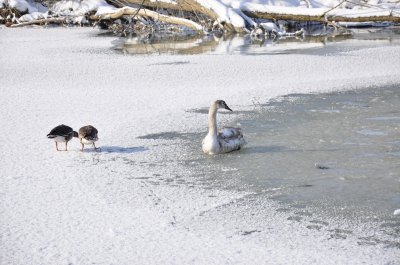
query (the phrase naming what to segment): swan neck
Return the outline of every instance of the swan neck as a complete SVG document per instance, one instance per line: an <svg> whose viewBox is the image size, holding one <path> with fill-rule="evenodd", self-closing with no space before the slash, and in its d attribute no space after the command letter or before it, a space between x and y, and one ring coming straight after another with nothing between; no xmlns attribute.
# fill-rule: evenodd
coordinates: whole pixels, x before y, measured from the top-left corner
<svg viewBox="0 0 400 265"><path fill-rule="evenodd" d="M217 123L216 118L217 112L217 108L214 103L210 108L209 111L209 134L217 134Z"/></svg>

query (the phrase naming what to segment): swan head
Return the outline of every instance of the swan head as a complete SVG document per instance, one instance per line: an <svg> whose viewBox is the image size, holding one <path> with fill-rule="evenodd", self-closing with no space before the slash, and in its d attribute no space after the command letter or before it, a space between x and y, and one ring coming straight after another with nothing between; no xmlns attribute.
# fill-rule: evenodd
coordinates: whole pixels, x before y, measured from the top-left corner
<svg viewBox="0 0 400 265"><path fill-rule="evenodd" d="M229 107L224 100L217 100L213 103L217 106L217 109L227 109L227 110L231 111L233 110L229 108Z"/></svg>

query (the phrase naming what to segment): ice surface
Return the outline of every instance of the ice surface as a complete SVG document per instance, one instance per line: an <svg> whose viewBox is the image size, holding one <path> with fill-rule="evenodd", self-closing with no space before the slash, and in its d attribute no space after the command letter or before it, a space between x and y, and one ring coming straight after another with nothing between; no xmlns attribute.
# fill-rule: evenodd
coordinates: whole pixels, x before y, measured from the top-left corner
<svg viewBox="0 0 400 265"><path fill-rule="evenodd" d="M282 264L396 264L400 258L399 248L375 240L368 231L380 228L368 223L360 224L350 219L339 221L314 219L303 204L296 204L298 214L294 216L276 201L265 199L245 189L232 189L211 183L219 177L196 169L206 167L236 174L240 171L217 162L224 158L201 155L201 143L207 124L206 115L202 114L212 101L218 98L224 99L235 112L230 115L219 115L221 124L231 124L239 113L247 113L257 102L292 93L322 92L399 84L400 55L398 46L392 43L381 43L354 49L344 47L336 53L316 54L285 54L250 56L239 54L195 55L127 56L111 50L113 38L97 35L96 30L80 28L34 29L14 29L0 28L1 129L0 142L1 149L0 208L1 264ZM92 124L99 129L99 147L103 147L103 152L80 152L78 140L69 142L69 152L55 152L54 143L45 137L49 130L61 122L76 129L83 125ZM199 161L189 159L184 139L192 139L190 153L195 153L197 140ZM397 215L385 225L395 228L398 222ZM275 186L265 193L279 191ZM251 143L252 134L246 138Z"/></svg>

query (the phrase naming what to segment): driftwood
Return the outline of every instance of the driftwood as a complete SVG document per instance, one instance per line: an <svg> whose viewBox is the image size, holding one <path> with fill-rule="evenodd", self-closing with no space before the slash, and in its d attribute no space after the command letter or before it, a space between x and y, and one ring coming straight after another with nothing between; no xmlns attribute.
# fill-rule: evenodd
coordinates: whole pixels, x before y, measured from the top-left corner
<svg viewBox="0 0 400 265"><path fill-rule="evenodd" d="M159 8L175 10L179 10L196 13L197 12L205 15L210 18L214 20L217 20L219 16L212 10L205 7L193 0L176 0L176 4L171 3L162 1L138 0L124 0L123 2L140 5L150 8ZM111 1L113 2L114 5L115 1Z"/></svg>
<svg viewBox="0 0 400 265"><path fill-rule="evenodd" d="M203 6L194 0L176 0L175 2L176 4L161 1L141 0L125 0L122 2L127 2L127 3L140 5L149 8L159 8L183 11L202 14L215 21L219 20L219 15L211 9ZM241 28L235 28L232 24L228 23L223 23L223 27L228 31L234 31L241 32L245 29ZM116 1L111 1L114 5Z"/></svg>
<svg viewBox="0 0 400 265"><path fill-rule="evenodd" d="M66 22L66 17L58 17L56 18L52 18L42 19L34 20L26 22L24 22L17 24L11 24L13 25L9 26L13 28L26 26L30 25L51 23L62 23Z"/></svg>
<svg viewBox="0 0 400 265"><path fill-rule="evenodd" d="M217 13L211 8L201 5L195 0L176 0L172 2L152 0L106 0L119 8L108 13L89 16L91 20L97 20L108 19L115 20L125 15L147 17L167 23L185 26L196 31L202 31L203 27L198 23L188 19L161 14L150 9L162 8L163 9L189 12L195 15L201 14L230 32L242 32L246 30L245 28L239 28L234 26L228 22L221 22ZM378 22L385 21L400 22L400 13L395 11L374 9L367 10L369 13L361 13L360 10L352 10L336 9L340 4L330 9L317 8L319 9L298 8L293 15L293 8L278 7L260 5L260 9L257 12L253 5L248 7L244 4L239 10L230 10L247 21L248 25L254 25L249 18L273 19L309 22L309 21L326 23L339 22ZM67 18L54 18L40 19L11 25L11 27L20 27L33 24L54 23L61 23L65 22ZM130 7L125 5L135 4L139 7Z"/></svg>
<svg viewBox="0 0 400 265"><path fill-rule="evenodd" d="M327 23L328 22L368 22L366 21L378 22L385 21L400 22L400 14L389 10L385 12L381 12L377 15L368 15L350 16L336 15L335 10L340 4L335 7L330 9L322 10L320 14L316 15L310 15L306 7L303 12L297 12L297 14L291 14L287 12L282 13L277 10L269 10L264 12L260 11L252 11L243 6L238 13L243 12L244 15L253 18L287 20L301 21L306 22L310 21ZM180 10L197 13L197 12L205 15L213 20L218 20L218 15L213 10L203 6L194 0L176 0L175 4L161 1L141 0L122 0L132 4L142 5L146 7L170 9L175 10ZM240 32L244 29L239 29L230 24L225 24L224 28L229 31L236 31ZM285 9L284 7L279 7L280 10Z"/></svg>
<svg viewBox="0 0 400 265"><path fill-rule="evenodd" d="M242 9L243 13L250 17L257 18L267 19L288 20L308 22L324 22L322 23L331 22L380 22L385 21L400 22L400 14L394 15L396 13L389 11L380 11L378 15L365 15L361 14L359 15L353 14L350 16L339 15L331 9L325 12L321 12L317 15L311 15L307 14L307 9L304 9L304 12L297 12L297 14L291 14L288 12L282 12L276 11L272 9L265 12Z"/></svg>
<svg viewBox="0 0 400 265"><path fill-rule="evenodd" d="M136 15L144 17L149 17L156 20L172 24L185 26L192 29L196 31L202 31L203 27L197 23L190 20L171 16L164 15L147 9L142 8L124 7L113 11L112 13L108 13L97 15L93 15L89 18L94 20L109 19L117 19L125 15Z"/></svg>

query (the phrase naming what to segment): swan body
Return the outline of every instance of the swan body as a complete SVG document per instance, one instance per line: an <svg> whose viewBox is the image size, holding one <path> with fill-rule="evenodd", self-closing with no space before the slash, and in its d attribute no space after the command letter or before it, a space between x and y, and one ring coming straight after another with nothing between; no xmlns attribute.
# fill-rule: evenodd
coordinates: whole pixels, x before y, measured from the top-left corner
<svg viewBox="0 0 400 265"><path fill-rule="evenodd" d="M81 151L83 151L84 147L84 145L93 145L95 151L96 151L99 149L95 146L95 142L99 139L98 136L98 130L94 127L92 125L88 125L80 128L78 134L81 145Z"/></svg>
<svg viewBox="0 0 400 265"><path fill-rule="evenodd" d="M226 153L241 149L246 143L240 128L227 127L222 129L218 131L216 117L218 109L223 108L232 111L223 100L216 100L211 106L209 110L209 130L207 135L203 140L202 145L202 149L204 153L209 154L215 154Z"/></svg>

